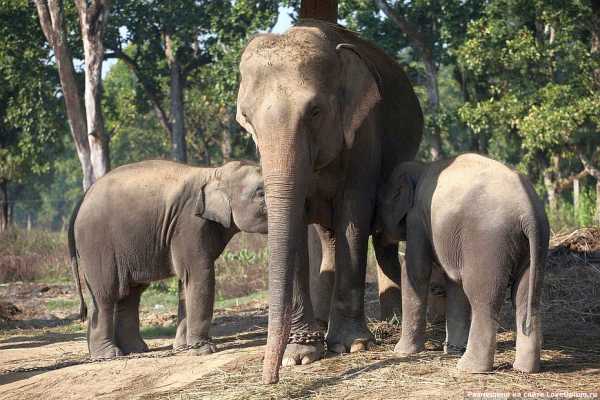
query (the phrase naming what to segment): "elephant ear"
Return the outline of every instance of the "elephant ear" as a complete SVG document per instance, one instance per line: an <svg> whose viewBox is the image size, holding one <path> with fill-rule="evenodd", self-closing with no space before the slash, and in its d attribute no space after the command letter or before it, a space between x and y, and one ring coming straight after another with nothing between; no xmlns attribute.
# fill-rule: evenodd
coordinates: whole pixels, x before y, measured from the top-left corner
<svg viewBox="0 0 600 400"><path fill-rule="evenodd" d="M385 208L391 214L384 219L389 220L395 225L399 224L402 219L404 219L408 212L414 206L415 186L412 180L408 174L402 173L394 183L394 187L390 189L389 195L384 200L386 206Z"/></svg>
<svg viewBox="0 0 600 400"><path fill-rule="evenodd" d="M225 192L217 185L219 184L214 182L203 186L201 191L198 195L195 206L194 214L201 217L218 223L228 229L231 225L232 212L229 199Z"/></svg>
<svg viewBox="0 0 600 400"><path fill-rule="evenodd" d="M379 75L375 68L368 59L361 55L357 48L353 45L345 43L341 43L336 46L336 50L341 60L342 68L342 86L341 90L342 118L342 124L345 144L347 148L352 148L355 138L356 132L363 123L371 111L382 98L378 83Z"/></svg>

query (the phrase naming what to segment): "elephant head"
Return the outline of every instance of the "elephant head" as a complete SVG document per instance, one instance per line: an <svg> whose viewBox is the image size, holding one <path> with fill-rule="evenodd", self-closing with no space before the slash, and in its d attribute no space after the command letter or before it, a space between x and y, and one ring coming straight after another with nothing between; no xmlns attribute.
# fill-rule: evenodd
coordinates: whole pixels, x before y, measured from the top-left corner
<svg viewBox="0 0 600 400"><path fill-rule="evenodd" d="M343 159L342 154L353 147L359 127L367 123L375 123L369 116L377 113L382 103L381 76L370 57L375 50L350 32L332 24L309 20L281 35L265 34L255 37L244 50L240 65L241 79L237 103L237 120L253 137L261 156L269 215L269 282L270 296L268 337L262 379L267 383L278 382L278 370L287 343L290 327L293 269L298 249L300 235L306 235L305 207L319 170ZM415 144L406 147L413 157L420 140L420 133L413 135ZM407 84L413 97L414 94L403 74L404 81L392 82L398 87ZM397 104L404 104L403 96L395 96ZM420 110L415 98L414 103L420 115ZM383 57L383 53L378 50L377 56Z"/></svg>
<svg viewBox="0 0 600 400"><path fill-rule="evenodd" d="M388 179L381 187L377 195L376 220L376 229L383 231L385 238L391 241L406 241L406 217L411 208L415 207L415 200L417 187L428 165L420 162L405 162L396 167ZM423 189L427 191L430 189Z"/></svg>
<svg viewBox="0 0 600 400"><path fill-rule="evenodd" d="M267 212L264 193L264 185L259 166L243 162L235 161L226 164L222 167L215 170L215 177L203 186L196 200L194 213L198 216L218 223L226 228L230 228L232 224L241 231L257 233L267 233Z"/></svg>

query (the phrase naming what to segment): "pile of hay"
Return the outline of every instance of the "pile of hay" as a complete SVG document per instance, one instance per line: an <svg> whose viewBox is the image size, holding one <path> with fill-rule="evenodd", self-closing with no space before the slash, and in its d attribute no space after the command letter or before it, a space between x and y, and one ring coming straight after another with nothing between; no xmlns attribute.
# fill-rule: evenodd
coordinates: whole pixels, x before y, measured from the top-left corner
<svg viewBox="0 0 600 400"><path fill-rule="evenodd" d="M590 324L600 326L600 228L583 228L567 234L556 235L551 238L544 284L543 308L546 315L551 316L551 323L564 324L584 330L590 330Z"/></svg>

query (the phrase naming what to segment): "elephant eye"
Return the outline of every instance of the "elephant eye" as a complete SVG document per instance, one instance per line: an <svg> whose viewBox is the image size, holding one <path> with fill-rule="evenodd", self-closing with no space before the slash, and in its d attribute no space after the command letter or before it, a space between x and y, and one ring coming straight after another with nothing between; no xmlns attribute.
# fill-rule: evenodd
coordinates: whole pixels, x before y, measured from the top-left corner
<svg viewBox="0 0 600 400"><path fill-rule="evenodd" d="M264 190L263 188L258 188L255 193L255 196L260 199L264 199L265 195Z"/></svg>
<svg viewBox="0 0 600 400"><path fill-rule="evenodd" d="M311 117L315 118L318 117L321 111L319 107L318 106L314 106L311 110Z"/></svg>

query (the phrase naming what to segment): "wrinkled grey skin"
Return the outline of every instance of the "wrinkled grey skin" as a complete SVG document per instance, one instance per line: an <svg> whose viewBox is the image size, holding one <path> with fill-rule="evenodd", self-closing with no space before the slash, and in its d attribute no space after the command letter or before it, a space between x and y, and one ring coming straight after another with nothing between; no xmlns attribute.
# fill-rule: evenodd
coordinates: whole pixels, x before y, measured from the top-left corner
<svg viewBox="0 0 600 400"><path fill-rule="evenodd" d="M374 210L377 187L399 162L413 159L422 137L423 118L415 93L401 67L379 49L338 25L316 20L303 20L282 35L262 34L251 40L242 54L240 66L241 78L237 104L237 120L253 137L260 152L269 212L269 285L270 293L268 337L263 370L263 382L277 383L279 364L307 364L321 357L323 348L321 343L287 345L289 333L319 330L314 317L308 286L307 222L319 225L324 262L334 265L335 284L333 290L323 296L332 296L326 341L329 349L338 352L364 350L374 338L367 327L364 315L364 291L367 245Z"/></svg>
<svg viewBox="0 0 600 400"><path fill-rule="evenodd" d="M458 363L458 369L469 372L484 372L492 369L496 345L497 321L507 287L511 286L513 302L516 309L516 327L517 331L515 369L527 372L539 371L542 337L539 304L549 236L549 228L543 205L527 179L500 163L476 154L464 154L452 159L426 164L413 162L403 164L396 169L378 197L377 219L382 222L385 236L393 240L407 240L406 266L402 271L402 336L395 349L400 354L411 354L423 350L428 285L433 263L440 265L447 276L448 285L447 332L447 351L456 351L466 345L466 351Z"/></svg>
<svg viewBox="0 0 600 400"><path fill-rule="evenodd" d="M176 275L183 282L184 292L180 312L187 308L187 317L180 320L176 346L192 346L190 353L200 355L215 351L214 345L207 343L213 310L214 296L214 262L234 234L239 231L266 233L267 221L263 182L258 165L242 162L230 162L219 168L199 168L167 161L156 160L136 163L117 168L96 182L88 191L72 218L69 241L76 280L82 277L92 297L93 307L88 325L88 348L92 358L106 358L148 350L139 332L139 303L141 294L150 282ZM81 296L83 314L86 307Z"/></svg>

